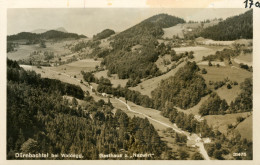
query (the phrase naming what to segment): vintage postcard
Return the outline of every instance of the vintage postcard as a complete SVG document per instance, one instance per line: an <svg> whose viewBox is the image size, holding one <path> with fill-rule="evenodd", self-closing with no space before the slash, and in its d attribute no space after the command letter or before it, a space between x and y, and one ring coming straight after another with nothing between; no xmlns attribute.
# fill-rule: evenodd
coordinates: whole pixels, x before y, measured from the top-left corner
<svg viewBox="0 0 260 165"><path fill-rule="evenodd" d="M23 3L17 1L3 2L1 16L5 22L1 24L1 49L3 68L1 72L4 85L0 87L3 92L1 119L3 130L1 137L1 161L5 164L35 164L35 160L43 164L62 163L78 163L82 164L95 163L123 163L131 164L142 163L160 163L173 164L182 159L182 163L219 163L218 160L234 164L246 160L253 164L259 163L257 156L259 143L257 139L259 135L257 128L257 96L258 91L257 82L258 58L256 54L259 50L259 37L257 21L260 3L251 1L234 1L234 6L221 6L223 1L189 1L165 1L161 2L154 0L127 3L127 1L106 1L98 3L87 1L54 1L52 5L40 1L30 4L28 0Z"/></svg>

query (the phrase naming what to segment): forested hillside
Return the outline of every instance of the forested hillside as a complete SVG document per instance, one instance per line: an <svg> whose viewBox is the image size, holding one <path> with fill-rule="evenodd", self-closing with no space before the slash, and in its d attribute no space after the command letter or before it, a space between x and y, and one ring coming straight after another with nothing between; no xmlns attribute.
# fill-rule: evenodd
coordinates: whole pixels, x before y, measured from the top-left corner
<svg viewBox="0 0 260 165"><path fill-rule="evenodd" d="M175 106L185 109L189 108L194 106L200 101L201 97L205 96L209 91L208 90L205 81L202 76L198 74L199 68L196 64L195 62L187 62L187 64L182 68L180 68L174 76L169 78L165 80L162 80L159 86L153 91L152 92L152 97L154 101L155 107L159 109L163 108L166 104L170 102Z"/></svg>
<svg viewBox="0 0 260 165"><path fill-rule="evenodd" d="M75 33L69 33L53 30L49 30L49 31L42 33L39 34L27 32L23 32L13 35L7 36L7 41L22 40L27 40L32 43L38 43L41 41L39 40L53 39L57 40L69 38L79 39L80 38L85 38L87 37L83 35L79 35Z"/></svg>
<svg viewBox="0 0 260 165"><path fill-rule="evenodd" d="M253 10L250 10L245 13L238 16L236 16L228 18L225 20L214 26L209 27L203 30L199 35L205 38L209 38L215 40L234 40L242 38L247 39L252 39L253 37Z"/></svg>
<svg viewBox="0 0 260 165"><path fill-rule="evenodd" d="M153 16L143 21L144 22L150 22L155 24L161 28L168 28L176 25L180 23L185 23L185 21L181 18L174 16L173 16L166 14L160 14Z"/></svg>
<svg viewBox="0 0 260 165"><path fill-rule="evenodd" d="M182 19L165 14L160 14L147 19L140 23L116 35L113 39L111 43L113 47L113 51L106 57L104 63L107 67L111 73L117 73L121 79L130 78L134 80L137 78L144 78L150 76L148 75L155 76L161 73L159 71L154 63L158 58L160 54L157 49L158 43L157 38L163 35L163 31L162 28L173 26L179 23L186 22ZM140 46L134 50L131 48L137 45Z"/></svg>
<svg viewBox="0 0 260 165"><path fill-rule="evenodd" d="M235 112L245 112L252 111L253 109L253 79L251 78L247 78L240 86L241 92L236 98L234 102L232 100L230 107L230 111L234 113Z"/></svg>
<svg viewBox="0 0 260 165"><path fill-rule="evenodd" d="M160 159L162 152L166 150L164 143L160 139L156 131L147 119L143 119L135 117L131 119L121 110L117 110L115 114L111 112L113 108L110 103L106 103L102 100L96 102L89 96L84 97L84 104L79 105L76 99L69 100L63 97L64 94L73 96L82 99L80 94L84 93L76 86L58 82L60 81L48 79L43 79L34 72L29 72L25 71L15 62L8 60L7 107L7 159L15 159L14 153L44 153L67 154L71 153L80 154L82 153L83 159L100 159L99 156L100 153L106 154L113 153L117 154L126 151L130 154L135 153L153 153L155 156L148 158L132 158L135 159ZM70 85L70 89L78 89L78 92L74 93L64 92L63 88L67 89ZM77 159L75 158L63 158L59 157L58 159ZM121 159L130 159L124 157Z"/></svg>
<svg viewBox="0 0 260 165"><path fill-rule="evenodd" d="M110 29L106 29L101 32L93 36L93 40L97 40L104 39L116 33L114 32L116 31L114 31Z"/></svg>

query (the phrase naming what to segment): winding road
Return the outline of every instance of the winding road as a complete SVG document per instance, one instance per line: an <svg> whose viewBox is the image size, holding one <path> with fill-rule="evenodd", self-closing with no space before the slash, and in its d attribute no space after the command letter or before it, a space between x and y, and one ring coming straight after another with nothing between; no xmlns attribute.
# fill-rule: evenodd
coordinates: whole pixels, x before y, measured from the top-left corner
<svg viewBox="0 0 260 165"><path fill-rule="evenodd" d="M182 134L184 134L189 139L191 138L190 133L187 132L182 130L175 125L170 125L161 121L155 119L148 115L134 110L126 103L122 100L118 98L116 98L114 99L125 105L130 112L141 115L147 118L149 119L147 120L153 121L160 124L161 125L167 128L171 128L172 129L176 132ZM199 152L201 153L205 160L210 160L209 156L208 155L206 149L205 151L204 143L201 141L196 141L196 143L195 145L199 148ZM49 68L43 68L45 69L52 72L56 73L56 74L65 76L71 79L75 80L80 84L75 84L77 85L81 85L81 80L69 75L65 73L59 72L52 70ZM91 89L94 88L91 85L89 86L85 86ZM199 135L194 134L197 136Z"/></svg>
<svg viewBox="0 0 260 165"><path fill-rule="evenodd" d="M179 133L182 134L186 135L188 139L191 138L191 137L188 132L183 131L177 127L176 126L174 127L158 120L154 119L151 117L147 115L140 112L135 111L131 109L131 108L128 104L121 100L117 98L115 99L117 100L126 106L128 110L134 113L142 115L145 117L146 117L151 120L156 122L168 128L170 128L174 130L174 131ZM203 156L205 160L210 160L209 156L208 155L206 149L205 151L204 143L201 141L195 143L196 146L200 148L199 149L200 152Z"/></svg>

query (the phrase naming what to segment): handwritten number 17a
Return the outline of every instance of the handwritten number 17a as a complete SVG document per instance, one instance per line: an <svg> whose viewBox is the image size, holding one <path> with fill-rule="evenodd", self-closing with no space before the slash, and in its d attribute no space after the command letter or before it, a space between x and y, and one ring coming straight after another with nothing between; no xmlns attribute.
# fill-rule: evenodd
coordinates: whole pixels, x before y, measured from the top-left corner
<svg viewBox="0 0 260 165"><path fill-rule="evenodd" d="M259 1L254 4L253 0L246 0L244 1L245 5L245 8L252 8L253 5L257 6L255 7L260 7L260 2Z"/></svg>

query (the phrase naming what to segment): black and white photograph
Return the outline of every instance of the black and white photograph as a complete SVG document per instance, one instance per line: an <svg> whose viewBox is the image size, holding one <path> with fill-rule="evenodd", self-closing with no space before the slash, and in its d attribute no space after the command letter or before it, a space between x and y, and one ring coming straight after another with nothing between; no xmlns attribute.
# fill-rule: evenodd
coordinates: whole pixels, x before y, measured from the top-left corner
<svg viewBox="0 0 260 165"><path fill-rule="evenodd" d="M253 69L253 37L253 9L244 8L71 8L8 8L7 12L6 35L6 151L6 160L173 160L203 160L253 160Z"/></svg>

